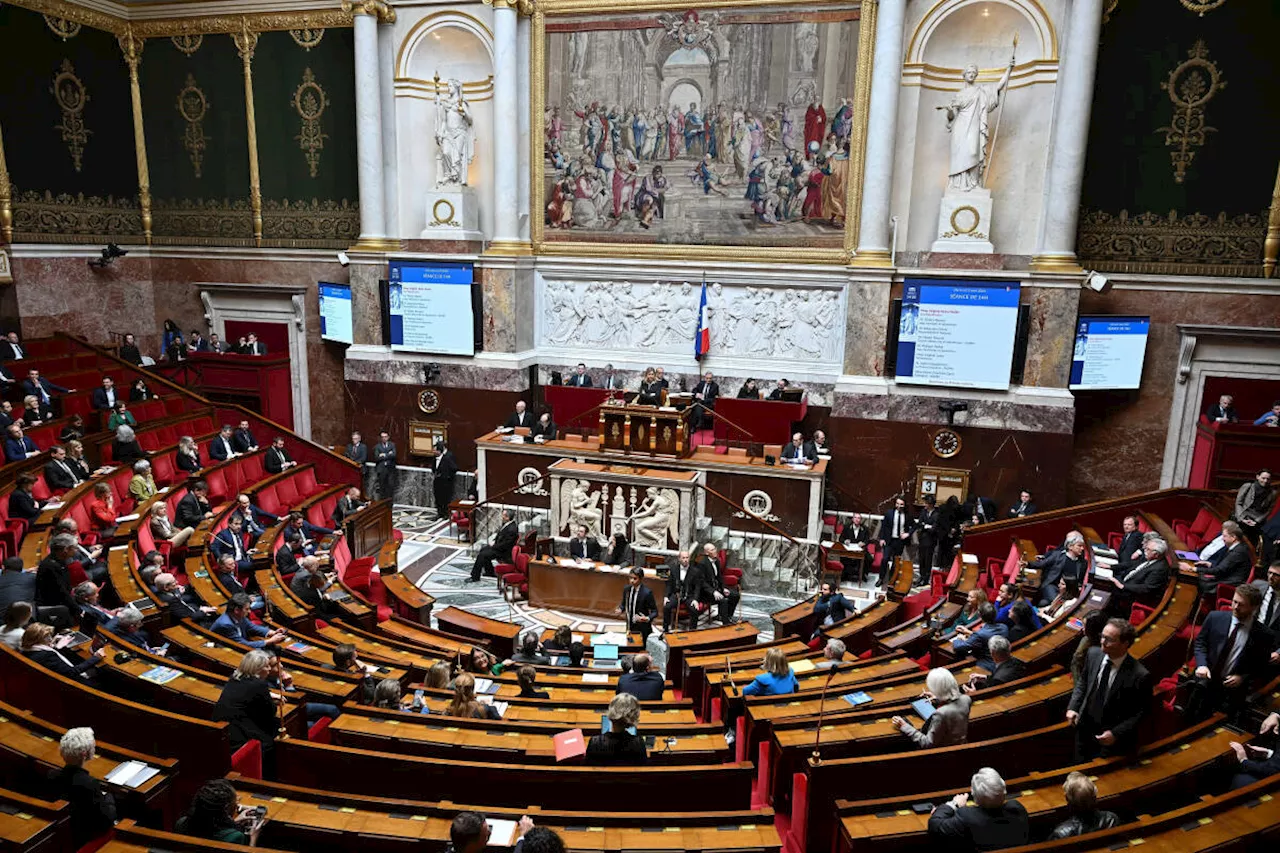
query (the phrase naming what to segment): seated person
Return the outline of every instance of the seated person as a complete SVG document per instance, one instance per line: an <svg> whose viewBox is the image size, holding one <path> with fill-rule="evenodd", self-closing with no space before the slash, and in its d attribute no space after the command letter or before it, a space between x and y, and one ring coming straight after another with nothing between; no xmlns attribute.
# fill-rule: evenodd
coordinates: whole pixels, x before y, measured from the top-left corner
<svg viewBox="0 0 1280 853"><path fill-rule="evenodd" d="M215 558L220 561L225 557L229 556L233 558L236 569L241 572L248 572L252 570L253 561L244 542L241 520L237 515L233 514L228 519L226 527L209 541L209 548Z"/></svg>
<svg viewBox="0 0 1280 853"><path fill-rule="evenodd" d="M58 750L65 764L53 777L54 795L69 804L71 840L78 849L103 836L112 829L117 818L116 805L113 797L85 766L95 758L96 744L93 729L86 727L70 728L61 736Z"/></svg>
<svg viewBox="0 0 1280 853"><path fill-rule="evenodd" d="M112 458L115 463L122 465L131 465L140 459L146 458L148 454L139 444L134 429L128 425L122 424L115 429L115 438L112 444Z"/></svg>
<svg viewBox="0 0 1280 853"><path fill-rule="evenodd" d="M157 492L157 487L152 472L152 466L150 462L144 459L133 463L133 475L130 480L128 491L136 505L152 498Z"/></svg>
<svg viewBox="0 0 1280 853"><path fill-rule="evenodd" d="M764 671L742 690L744 696L766 695L778 695L794 693L800 688L794 672L787 661L785 653L779 648L768 649L761 664Z"/></svg>
<svg viewBox="0 0 1280 853"><path fill-rule="evenodd" d="M230 424L223 424L218 435L211 440L208 446L209 455L214 461L223 462L236 456L233 440L233 431Z"/></svg>
<svg viewBox="0 0 1280 853"><path fill-rule="evenodd" d="M106 429L110 431L115 431L121 424L133 427L137 427L137 421L133 413L128 410L126 401L122 400L117 400L114 405L112 413L107 420Z"/></svg>
<svg viewBox="0 0 1280 853"><path fill-rule="evenodd" d="M635 696L627 693L618 693L610 702L606 715L610 724L609 731L592 736L587 744L585 758L586 764L599 766L618 765L638 765L647 763L648 755L643 738L636 731L640 716L640 706Z"/></svg>
<svg viewBox="0 0 1280 853"><path fill-rule="evenodd" d="M85 546L79 534L78 523L73 517L64 517L55 526L56 532L70 535L73 546L68 568L74 571L77 564L89 579L100 585L107 581L108 573L107 563L104 555L105 549L103 545Z"/></svg>
<svg viewBox="0 0 1280 853"><path fill-rule="evenodd" d="M283 666L276 648L269 647L262 650L269 656L270 661L266 676L268 685L272 690L287 694L294 702L303 698L303 694L294 685L293 677ZM313 726L322 718L327 718L331 721L341 716L341 710L336 704L306 701L304 705L304 710L309 726Z"/></svg>
<svg viewBox="0 0 1280 853"><path fill-rule="evenodd" d="M1111 579L1116 590L1108 604L1109 609L1124 617L1128 617L1132 604L1136 601L1147 601L1162 595L1168 584L1170 569L1167 556L1168 544L1158 536L1143 541L1141 548L1142 558L1122 574L1118 573Z"/></svg>
<svg viewBox="0 0 1280 853"><path fill-rule="evenodd" d="M232 514L240 518L244 532L255 540L264 533L267 527L279 521L279 516L267 512L252 502L248 494L242 493L237 496L237 507Z"/></svg>
<svg viewBox="0 0 1280 853"><path fill-rule="evenodd" d="M737 394L737 399L753 399L758 400L761 396L761 392L755 379L749 377L740 388Z"/></svg>
<svg viewBox="0 0 1280 853"><path fill-rule="evenodd" d="M816 461L816 453L811 443L804 441L802 433L796 431L791 440L782 450L782 458L793 463L804 463L809 464Z"/></svg>
<svg viewBox="0 0 1280 853"><path fill-rule="evenodd" d="M253 806L242 806L232 785L224 779L215 779L206 783L196 792L190 808L174 824L174 832L189 836L230 844L256 846L259 834L266 819L258 815Z"/></svg>
<svg viewBox="0 0 1280 853"><path fill-rule="evenodd" d="M155 392L150 389L143 378L139 378L131 385L129 393L129 402L145 402L156 397Z"/></svg>
<svg viewBox="0 0 1280 853"><path fill-rule="evenodd" d="M461 673L454 680L454 696L444 711L444 715L459 717L497 720L501 719L501 715L493 705L477 701L475 693L475 677L469 673Z"/></svg>
<svg viewBox="0 0 1280 853"><path fill-rule="evenodd" d="M650 367L645 370L639 388L639 392L635 402L640 405L662 405L663 387L654 368Z"/></svg>
<svg viewBox="0 0 1280 853"><path fill-rule="evenodd" d="M980 610L983 604L988 604L987 594L980 587L968 591L965 604L945 635L958 634L962 636L968 636L981 622ZM997 621L999 621L999 616L997 612Z"/></svg>
<svg viewBox="0 0 1280 853"><path fill-rule="evenodd" d="M117 525L116 520L117 514L114 502L114 494L110 485L105 482L100 482L94 485L93 492L94 498L90 503L88 509L89 518L92 529L100 533L105 537L113 536Z"/></svg>
<svg viewBox="0 0 1280 853"><path fill-rule="evenodd" d="M82 661L74 661L65 653L53 647L54 630L52 626L42 623L31 623L24 631L21 644L22 654L43 667L62 676L94 686L98 683L94 669L106 656L105 648L100 648Z"/></svg>
<svg viewBox="0 0 1280 853"><path fill-rule="evenodd" d="M568 655L569 658L568 667L573 668L581 668L584 666L583 661L585 654L585 646L581 641L576 641L570 644Z"/></svg>
<svg viewBox="0 0 1280 853"><path fill-rule="evenodd" d="M22 426L17 423L12 423L7 428L7 437L4 443L5 460L10 463L22 461L39 453L39 448L30 438L25 436Z"/></svg>
<svg viewBox="0 0 1280 853"><path fill-rule="evenodd" d="M630 566L634 564L634 554L630 544L625 534L621 532L615 532L611 538L609 552L600 559L608 565L621 566Z"/></svg>
<svg viewBox="0 0 1280 853"><path fill-rule="evenodd" d="M177 450L175 454L175 465L178 470L189 474L200 470L205 464L201 457L199 447L191 436L182 436L179 440Z"/></svg>
<svg viewBox="0 0 1280 853"><path fill-rule="evenodd" d="M665 682L662 673L651 669L653 659L646 653L641 653L634 656L631 665L631 672L619 676L615 693L630 694L640 701L660 701L663 697Z"/></svg>
<svg viewBox="0 0 1280 853"><path fill-rule="evenodd" d="M36 427L53 420L57 417L50 401L42 400L34 395L27 395L23 400L22 426L27 427Z"/></svg>
<svg viewBox="0 0 1280 853"><path fill-rule="evenodd" d="M1239 765L1238 769L1231 781L1230 788L1234 790L1280 773L1280 757L1271 749L1262 748L1254 744L1244 745L1238 742L1230 742L1230 746ZM1280 713L1270 712L1260 726L1260 735L1275 735L1280 729Z"/></svg>
<svg viewBox="0 0 1280 853"><path fill-rule="evenodd" d="M66 394L73 393L75 389L64 387L40 376L40 370L32 368L28 372L28 378L22 382L22 390L25 395L34 395L44 404L50 404L54 394Z"/></svg>
<svg viewBox="0 0 1280 853"><path fill-rule="evenodd" d="M80 609L81 625L86 628L101 626L113 626L119 611L103 606L100 601L100 587L92 581L85 581L76 585L73 591L73 596Z"/></svg>
<svg viewBox="0 0 1280 853"><path fill-rule="evenodd" d="M1032 495L1030 491L1024 489L1019 492L1019 500L1011 506L1007 514L1007 518L1020 518L1034 514L1038 511L1036 505L1032 500Z"/></svg>
<svg viewBox="0 0 1280 853"><path fill-rule="evenodd" d="M1050 835L1049 840L1055 840L1097 832L1117 826L1119 822L1117 815L1109 811L1100 810L1096 808L1097 792L1096 785L1089 776L1074 770L1066 776L1063 786L1068 812L1068 818L1057 825Z"/></svg>
<svg viewBox="0 0 1280 853"><path fill-rule="evenodd" d="M248 619L250 604L249 597L243 593L236 593L228 600L224 613L217 618L210 627L213 632L230 640L258 649L271 645L278 645L288 638L283 630L271 630Z"/></svg>
<svg viewBox="0 0 1280 853"><path fill-rule="evenodd" d="M995 604L997 608L997 621L1006 624L1011 624L1011 611L1015 603L1021 602L1025 603L1020 585L1013 583L1005 582L999 588ZM1035 630L1043 626L1038 615L1028 604L1027 608L1030 612Z"/></svg>
<svg viewBox="0 0 1280 853"><path fill-rule="evenodd" d="M832 452L825 433L823 430L815 430L810 444L817 455L822 456L830 456Z"/></svg>
<svg viewBox="0 0 1280 853"><path fill-rule="evenodd" d="M372 705L377 708L398 709L402 707L402 689L399 681L391 678L385 678L378 681L374 688Z"/></svg>
<svg viewBox="0 0 1280 853"><path fill-rule="evenodd" d="M519 667L517 671L517 677L520 688L519 697L526 698L549 699L550 695L547 691L536 689L536 681L537 671L533 666L525 664Z"/></svg>
<svg viewBox="0 0 1280 853"><path fill-rule="evenodd" d="M1059 579L1057 596L1047 606L1037 609L1043 621L1050 622L1055 620L1070 611L1078 600L1080 591L1078 582L1073 578L1065 576Z"/></svg>
<svg viewBox="0 0 1280 853"><path fill-rule="evenodd" d="M924 697L932 703L935 709L922 728L918 729L902 717L894 716L890 722L922 749L938 748L966 742L969 717L972 701L969 696L964 695L950 670L935 667L927 675Z"/></svg>
<svg viewBox="0 0 1280 853"><path fill-rule="evenodd" d="M1280 401L1275 401L1269 410L1256 419L1253 423L1256 426L1280 427Z"/></svg>
<svg viewBox="0 0 1280 853"><path fill-rule="evenodd" d="M784 392L788 390L790 386L789 380L779 377L774 388L769 394L767 399L773 401L779 401L783 399Z"/></svg>
<svg viewBox="0 0 1280 853"><path fill-rule="evenodd" d="M137 345L135 336L131 333L126 333L118 352L120 358L128 362L137 366L142 366L142 355Z"/></svg>
<svg viewBox="0 0 1280 853"><path fill-rule="evenodd" d="M818 638L821 628L829 626L856 612L856 606L849 600L829 582L823 582L820 588L820 592L814 602L813 612L817 620L818 627L815 631L813 637Z"/></svg>
<svg viewBox="0 0 1280 853"><path fill-rule="evenodd" d="M996 611L994 606L989 602L980 606L979 615L982 625L965 636L959 637L952 641L953 650L959 655L971 654L982 659L987 656L987 644L992 637L999 636L1008 637L1009 626L997 621Z"/></svg>
<svg viewBox="0 0 1280 853"><path fill-rule="evenodd" d="M54 445L49 450L50 460L44 467L44 476L46 485L55 492L64 492L80 484L84 480L73 467L67 464L65 448L59 445Z"/></svg>
<svg viewBox="0 0 1280 853"><path fill-rule="evenodd" d="M1243 540L1243 533L1239 524L1231 520L1223 522L1221 534L1224 546L1211 554L1207 560L1201 559L1194 564L1196 572L1200 574L1200 588L1203 595L1211 596L1216 594L1218 584L1240 585L1247 579L1251 569L1251 559L1248 546Z"/></svg>
<svg viewBox="0 0 1280 853"><path fill-rule="evenodd" d="M1234 406L1234 397L1228 393L1220 396L1218 402L1208 407L1205 416L1210 423L1218 423L1225 422L1234 423L1238 421L1238 416Z"/></svg>
<svg viewBox="0 0 1280 853"><path fill-rule="evenodd" d="M985 766L974 774L971 781L971 794L958 794L932 812L928 821L928 834L932 849L990 851L1027 844L1030 838L1029 820L1026 809L1015 799L1007 797L1005 782L995 770ZM975 805L966 805L971 795Z"/></svg>
<svg viewBox="0 0 1280 853"><path fill-rule="evenodd" d="M26 628L34 619L35 609L34 605L28 601L14 600L6 606L0 612L3 616L3 627L0 627L0 643L16 651L20 651L22 637ZM21 559L19 558L6 558L6 562L10 559Z"/></svg>
<svg viewBox="0 0 1280 853"><path fill-rule="evenodd" d="M530 436L536 439L540 437L547 441L555 440L557 436L557 428L551 417L550 412L544 412L540 417L537 423L531 430Z"/></svg>
<svg viewBox="0 0 1280 853"><path fill-rule="evenodd" d="M256 438L250 428L250 422L246 419L241 419L239 423L238 427L233 436L233 446L237 453L250 453L258 450L258 443Z"/></svg>
<svg viewBox="0 0 1280 853"><path fill-rule="evenodd" d="M193 527L176 528L169 520L167 503L162 500L151 504L149 526L153 538L159 541L168 541L175 549L184 546L194 531Z"/></svg>
<svg viewBox="0 0 1280 853"><path fill-rule="evenodd" d="M143 613L132 606L121 609L113 622L102 627L117 637L122 641L156 655L165 655L167 649L163 646L157 647L152 645L146 632L142 629Z"/></svg>
<svg viewBox="0 0 1280 853"><path fill-rule="evenodd" d="M1040 585L1037 601L1038 605L1043 606L1052 602L1058 591L1058 581L1065 576L1073 578L1078 585L1082 583L1088 566L1084 556L1087 546L1083 536L1079 531L1074 530L1067 534L1063 546L1028 563L1024 563L1020 568L1030 568L1040 571Z"/></svg>
<svg viewBox="0 0 1280 853"><path fill-rule="evenodd" d="M341 528L345 519L366 507L369 502L361 500L361 493L358 487L353 486L336 502L332 517L336 528ZM248 496L244 496L246 501Z"/></svg>
<svg viewBox="0 0 1280 853"><path fill-rule="evenodd" d="M540 653L538 649L539 644L537 632L529 630L521 638L520 647L510 659L510 663L519 664L526 664L549 665L550 661L548 657Z"/></svg>
<svg viewBox="0 0 1280 853"><path fill-rule="evenodd" d="M276 436L273 441L272 446L268 449L263 458L264 470L270 474L278 474L298 464L293 459L286 448L284 436Z"/></svg>
<svg viewBox="0 0 1280 853"><path fill-rule="evenodd" d="M186 595L186 591L178 584L175 575L165 572L157 572L153 578L157 599L168 608L174 621L185 619L191 619L202 625L210 623L218 614L215 608L200 604L196 597Z"/></svg>
<svg viewBox="0 0 1280 853"><path fill-rule="evenodd" d="M532 428L534 424L534 420L532 416L526 412L527 407L525 401L517 401L515 405L515 410L507 419L502 426L507 429L522 428Z"/></svg>
<svg viewBox="0 0 1280 853"><path fill-rule="evenodd" d="M1037 615L1032 607L1024 600L1019 599L1012 604L1009 611L1007 639L1012 643L1017 642L1037 630L1036 625ZM986 666L990 661L980 661L980 665Z"/></svg>
<svg viewBox="0 0 1280 853"><path fill-rule="evenodd" d="M549 655L557 653L563 655L567 654L570 646L573 641L571 628L567 625L561 625L555 629L552 638L543 642L542 646L542 650Z"/></svg>
<svg viewBox="0 0 1280 853"><path fill-rule="evenodd" d="M319 547L318 539L322 537L343 535L340 531L311 524L301 512L291 512L288 517L288 521L285 527L286 539L292 532L301 537L301 546L305 553L321 555L326 554L327 550Z"/></svg>
<svg viewBox="0 0 1280 853"><path fill-rule="evenodd" d="M575 536L569 542L569 556L576 559L585 559L599 562L601 555L601 546L597 539L588 535L588 528L584 525L579 525L575 531Z"/></svg>
<svg viewBox="0 0 1280 853"><path fill-rule="evenodd" d="M61 429L58 441L65 442L82 439L85 435L86 429L83 417L79 414L73 414L68 423Z"/></svg>
<svg viewBox="0 0 1280 853"><path fill-rule="evenodd" d="M304 583L295 589L295 593L300 601L307 607L321 617L330 620L341 617L344 612L338 603L329 598L324 591L328 581L322 572L316 571L307 575Z"/></svg>
<svg viewBox="0 0 1280 853"><path fill-rule="evenodd" d="M988 674L976 673L972 674L967 682L962 688L967 695L980 689L993 687L1021 678L1025 671L1025 665L1011 655L1009 640L1005 637L995 636L988 641L988 652L993 668Z"/></svg>
<svg viewBox="0 0 1280 853"><path fill-rule="evenodd" d="M246 592L237 572L237 567L233 555L227 554L221 558L214 561L214 575L216 579L230 595ZM254 597L251 601L253 610L261 610L264 606L260 597Z"/></svg>

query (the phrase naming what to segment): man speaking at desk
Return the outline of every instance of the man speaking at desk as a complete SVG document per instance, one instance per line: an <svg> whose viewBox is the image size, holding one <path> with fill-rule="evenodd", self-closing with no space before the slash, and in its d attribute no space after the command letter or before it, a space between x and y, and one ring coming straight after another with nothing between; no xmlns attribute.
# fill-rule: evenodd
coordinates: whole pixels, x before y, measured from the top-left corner
<svg viewBox="0 0 1280 853"><path fill-rule="evenodd" d="M621 604L617 611L626 617L628 632L639 632L642 636L642 646L646 645L652 630L652 624L657 615L656 603L652 592L643 584L644 570L638 567L632 569L628 577L628 585L624 590Z"/></svg>
<svg viewBox="0 0 1280 853"><path fill-rule="evenodd" d="M793 435L792 440L783 450L782 455L783 459L794 464L808 464L816 461L816 451L812 443L804 441L802 433L797 432Z"/></svg>
<svg viewBox="0 0 1280 853"><path fill-rule="evenodd" d="M587 526L579 525L575 531L575 537L569 540L569 556L575 559L585 559L593 561L599 561L601 554L601 547L598 541L593 537L589 537Z"/></svg>

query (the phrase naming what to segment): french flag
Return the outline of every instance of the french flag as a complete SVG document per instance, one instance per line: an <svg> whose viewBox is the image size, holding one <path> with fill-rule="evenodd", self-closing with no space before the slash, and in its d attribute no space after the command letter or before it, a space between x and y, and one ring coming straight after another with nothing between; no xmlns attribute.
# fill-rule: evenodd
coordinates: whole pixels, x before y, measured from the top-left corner
<svg viewBox="0 0 1280 853"><path fill-rule="evenodd" d="M698 326L695 336L695 358L699 360L708 352L710 345L710 330L707 318L707 287L705 277L702 283L698 317Z"/></svg>

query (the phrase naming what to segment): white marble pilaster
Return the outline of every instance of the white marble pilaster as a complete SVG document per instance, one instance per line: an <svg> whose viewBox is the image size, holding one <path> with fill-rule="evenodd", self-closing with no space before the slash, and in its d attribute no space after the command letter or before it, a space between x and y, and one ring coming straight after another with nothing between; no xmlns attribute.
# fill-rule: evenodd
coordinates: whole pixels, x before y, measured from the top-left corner
<svg viewBox="0 0 1280 853"><path fill-rule="evenodd" d="M368 7L356 6L354 20L355 76L357 139L357 167L362 241L384 239L386 235L385 207L384 202L382 123L379 75L378 17L364 10Z"/></svg>
<svg viewBox="0 0 1280 853"><path fill-rule="evenodd" d="M1062 54L1048 167L1047 183L1041 219L1041 237L1031 268L1042 271L1079 271L1075 251L1080 195L1082 185L1104 0L1074 0L1071 6Z"/></svg>
<svg viewBox="0 0 1280 853"><path fill-rule="evenodd" d="M888 265L890 261L890 209L899 97L902 71L904 24L906 0L880 0L877 13L866 146L865 153L859 235L855 263Z"/></svg>
<svg viewBox="0 0 1280 853"><path fill-rule="evenodd" d="M378 29L378 56L381 132L382 167L385 233L392 238L400 237L399 213L398 166L395 98L394 91L394 63L396 47L394 26L384 22Z"/></svg>
<svg viewBox="0 0 1280 853"><path fill-rule="evenodd" d="M519 241L519 222L518 213L519 197L518 182L520 129L517 116L520 84L518 67L517 10L506 0L496 0L493 4L494 18L494 113L493 168L494 242L511 243Z"/></svg>
<svg viewBox="0 0 1280 853"><path fill-rule="evenodd" d="M518 207L517 211L519 235L521 240L528 240L530 236L530 194L532 117L530 113L531 105L531 89L530 56L532 21L530 17L522 14L518 17L517 32L517 64L519 83L518 99L519 131L518 147L519 155L517 176L518 186Z"/></svg>

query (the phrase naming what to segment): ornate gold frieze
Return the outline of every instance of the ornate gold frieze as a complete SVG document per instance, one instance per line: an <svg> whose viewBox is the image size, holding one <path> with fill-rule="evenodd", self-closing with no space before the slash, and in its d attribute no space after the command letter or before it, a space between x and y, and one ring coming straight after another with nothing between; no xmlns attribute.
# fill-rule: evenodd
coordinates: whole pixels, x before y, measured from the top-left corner
<svg viewBox="0 0 1280 853"><path fill-rule="evenodd" d="M366 15L376 18L378 22L387 24L396 22L396 11L384 0L342 0L341 8L343 12L353 15Z"/></svg>
<svg viewBox="0 0 1280 853"><path fill-rule="evenodd" d="M266 199L264 203L264 245L292 247L341 248L352 245L360 237L359 206L345 199L339 202L323 200L281 200Z"/></svg>
<svg viewBox="0 0 1280 853"><path fill-rule="evenodd" d="M1197 40L1188 53L1189 57L1170 72L1168 80L1160 84L1167 93L1174 106L1170 125L1157 130L1165 133L1165 146L1171 148L1170 155L1174 169L1174 182L1183 183L1187 168L1195 157L1196 149L1207 142L1207 133L1217 129L1206 125L1205 107L1226 84L1216 64L1208 59L1209 52L1203 40Z"/></svg>
<svg viewBox="0 0 1280 853"><path fill-rule="evenodd" d="M161 244L183 244L229 246L248 246L254 243L252 236L253 218L252 209L246 199L156 199L154 205L154 242Z"/></svg>
<svg viewBox="0 0 1280 853"><path fill-rule="evenodd" d="M325 33L324 28L305 28L301 29L290 29L289 33L292 39L301 47L308 52L313 48L320 44Z"/></svg>
<svg viewBox="0 0 1280 853"><path fill-rule="evenodd" d="M204 134L203 121L208 111L209 102L193 75L188 72L184 86L177 95L176 108L186 124L183 140L183 147L187 152L193 168L194 175L198 180L202 175L202 165L209 138Z"/></svg>
<svg viewBox="0 0 1280 853"><path fill-rule="evenodd" d="M347 27L352 27L352 13L338 9L326 9L297 12L274 12L243 15L220 15L132 21L126 18L108 14L65 0L7 0L11 5L50 15L118 35L131 23L135 34L144 38L238 32L247 24L249 28L258 31Z"/></svg>
<svg viewBox="0 0 1280 853"><path fill-rule="evenodd" d="M170 40L174 47L187 56L191 56L195 54L202 45L204 36L201 33L170 36Z"/></svg>
<svg viewBox="0 0 1280 853"><path fill-rule="evenodd" d="M82 26L80 22L45 13L43 16L45 22L50 31L64 41L74 37L79 34Z"/></svg>
<svg viewBox="0 0 1280 853"><path fill-rule="evenodd" d="M1082 216L1079 228L1077 254L1084 265L1105 271L1195 275L1258 276L1262 274L1263 246L1267 233L1267 212L1229 217L1224 212L1214 217L1200 213L1181 215L1172 210L1166 215L1149 212L1131 216L1125 210L1116 215L1101 211L1087 211Z"/></svg>
<svg viewBox="0 0 1280 853"><path fill-rule="evenodd" d="M102 243L111 240L122 243L121 237L144 235L138 199L62 194L55 196L51 192L15 191L13 203L13 239L19 242L69 242Z"/></svg>
<svg viewBox="0 0 1280 853"><path fill-rule="evenodd" d="M81 171L84 148L93 132L86 128L83 118L83 111L89 97L83 83L75 73L74 67L69 59L64 59L50 89L62 114L62 122L54 127L60 131L62 140L67 145L76 173Z"/></svg>
<svg viewBox="0 0 1280 853"><path fill-rule="evenodd" d="M1224 5L1227 0L1180 0L1181 5L1185 8L1203 17L1206 12L1214 10Z"/></svg>
<svg viewBox="0 0 1280 853"><path fill-rule="evenodd" d="M320 152L328 135L322 132L321 118L329 103L323 89L316 81L311 68L307 67L304 71L302 82L293 95L292 104L301 119L300 133L295 137L307 161L312 179L316 177L320 160Z"/></svg>

